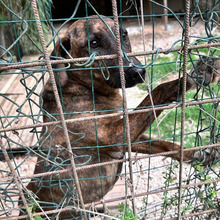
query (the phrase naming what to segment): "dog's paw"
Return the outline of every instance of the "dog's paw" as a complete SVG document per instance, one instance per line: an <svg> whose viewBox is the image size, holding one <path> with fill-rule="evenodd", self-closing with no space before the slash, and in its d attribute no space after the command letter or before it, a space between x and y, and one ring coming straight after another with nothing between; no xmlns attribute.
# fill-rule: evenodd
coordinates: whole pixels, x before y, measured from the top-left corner
<svg viewBox="0 0 220 220"><path fill-rule="evenodd" d="M208 149L198 151L194 153L193 158L195 160L200 162L204 165L209 165L215 162L220 159L220 156L219 151L220 150L216 149L206 148Z"/></svg>
<svg viewBox="0 0 220 220"><path fill-rule="evenodd" d="M216 58L202 57L200 60L195 63L190 72L187 79L189 88L192 89L196 88L196 86L200 86L199 87L203 86L207 86L211 83L217 82L219 80L220 66L220 58Z"/></svg>

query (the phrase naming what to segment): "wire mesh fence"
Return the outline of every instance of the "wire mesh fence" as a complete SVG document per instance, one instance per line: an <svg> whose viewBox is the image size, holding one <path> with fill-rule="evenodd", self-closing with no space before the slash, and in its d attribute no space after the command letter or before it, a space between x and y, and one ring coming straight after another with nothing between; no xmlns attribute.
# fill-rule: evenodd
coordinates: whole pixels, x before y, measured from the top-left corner
<svg viewBox="0 0 220 220"><path fill-rule="evenodd" d="M110 16L101 15L98 1L75 1L71 17L60 19L53 18L53 2L40 0L23 1L1 0L0 19L0 50L1 54L0 69L0 147L0 173L1 177L0 186L0 219L156 219L219 219L219 213L219 131L219 87L218 76L220 68L219 51L220 28L219 23L220 1L196 0L179 2L183 5L180 12L174 12L169 1L140 0L122 1L111 0ZM83 13L79 15L78 11L83 8ZM103 1L103 7L108 4Z"/></svg>

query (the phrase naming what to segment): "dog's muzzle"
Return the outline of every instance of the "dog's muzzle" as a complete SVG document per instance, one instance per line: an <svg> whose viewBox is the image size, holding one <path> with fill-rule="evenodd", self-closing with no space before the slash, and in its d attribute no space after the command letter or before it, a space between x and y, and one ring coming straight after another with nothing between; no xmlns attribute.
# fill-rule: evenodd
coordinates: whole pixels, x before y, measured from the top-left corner
<svg viewBox="0 0 220 220"><path fill-rule="evenodd" d="M145 79L145 74L146 72L144 68L140 68L132 67L133 68L129 68L128 71L129 72L131 72L132 78L134 81L135 79L137 83L142 83Z"/></svg>
<svg viewBox="0 0 220 220"><path fill-rule="evenodd" d="M145 79L145 74L146 72L144 68L131 67L126 70L125 71L126 87L131 87L139 83L143 83Z"/></svg>

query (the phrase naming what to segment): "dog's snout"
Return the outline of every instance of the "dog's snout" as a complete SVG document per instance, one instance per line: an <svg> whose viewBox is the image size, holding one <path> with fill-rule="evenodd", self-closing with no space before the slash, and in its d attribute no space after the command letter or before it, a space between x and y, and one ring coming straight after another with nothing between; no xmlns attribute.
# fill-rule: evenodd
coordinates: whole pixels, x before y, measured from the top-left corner
<svg viewBox="0 0 220 220"><path fill-rule="evenodd" d="M146 72L144 68L132 67L125 70L126 87L129 88L127 87L132 87L139 83L142 83L143 82L145 78L145 74Z"/></svg>
<svg viewBox="0 0 220 220"><path fill-rule="evenodd" d="M136 70L137 74L138 74L144 79L145 79L145 75L146 71L144 68L136 68Z"/></svg>
<svg viewBox="0 0 220 220"><path fill-rule="evenodd" d="M146 72L144 68L131 67L133 68L129 68L128 71L130 75L131 75L133 79L136 79L138 83L143 82L143 81L145 78L145 74Z"/></svg>

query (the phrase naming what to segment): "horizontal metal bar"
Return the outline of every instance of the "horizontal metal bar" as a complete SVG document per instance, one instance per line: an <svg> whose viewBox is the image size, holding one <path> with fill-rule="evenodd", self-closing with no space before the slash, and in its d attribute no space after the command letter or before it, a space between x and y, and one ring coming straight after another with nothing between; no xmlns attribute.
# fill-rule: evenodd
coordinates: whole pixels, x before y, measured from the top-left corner
<svg viewBox="0 0 220 220"><path fill-rule="evenodd" d="M190 214L180 216L181 219L184 218L192 217L200 215L202 215L214 212L219 212L219 209L215 208L217 209L213 209L202 211L197 212ZM178 220L175 218L165 218L167 219L163 219L166 220Z"/></svg>
<svg viewBox="0 0 220 220"><path fill-rule="evenodd" d="M36 213L33 214L33 217L41 215L46 215L44 214L50 215L48 214L53 214L66 211L72 211L74 210L79 211L81 210L77 207L71 206L67 206L69 207L64 207L60 209L53 210L47 211ZM208 210L196 212L191 214L185 215L180 216L180 218L184 218L196 216L210 213L219 211L219 209L210 209L212 210ZM28 215L24 215L22 216L10 216L10 219L13 220L23 219L28 217ZM8 220L8 217L0 217L0 220ZM167 218L163 220L176 220L176 218ZM106 201L102 201L100 204L106 203ZM100 213L96 212L98 216L98 214ZM92 204L93 206L96 204Z"/></svg>
<svg viewBox="0 0 220 220"><path fill-rule="evenodd" d="M146 15L148 14L143 15L145 19L146 18L157 17L169 16L173 16L173 14L171 13L157 13L153 14ZM50 22L65 21L69 19L69 18L53 18L49 19L42 19L39 21L44 22ZM141 18L141 15L119 15L118 18L125 19L131 18L138 19L136 18ZM24 22L24 20L3 20L5 21L0 21L0 26L1 24L16 23L20 23ZM84 17L75 17L70 20L73 21L85 19L96 19L97 17L86 16ZM35 24L36 20L32 19L26 19L25 18L25 22L29 23L34 22ZM178 12L180 13L175 13L176 16L183 16L186 14L183 12ZM198 15L205 14L205 12L201 12L203 13L194 13L194 15ZM113 16L103 16L103 18L113 18ZM220 13L220 11L215 11L215 13Z"/></svg>
<svg viewBox="0 0 220 220"><path fill-rule="evenodd" d="M164 189L162 189L151 191L140 193L136 194L135 197L140 197L144 196L151 195L159 193L171 191L176 190L180 189L179 188L177 185L176 187L172 187ZM129 199L132 197L129 195L125 195L127 196L124 196L116 198L106 200L102 200L97 202L89 203L91 204L86 204L86 207L90 207L92 205L99 205L103 203L111 203L117 201L125 200L126 198ZM194 186L199 186L212 183L220 182L220 179L216 179L218 180L204 181L198 183L192 184L182 185L181 188L186 188Z"/></svg>
<svg viewBox="0 0 220 220"><path fill-rule="evenodd" d="M128 58L129 57L134 56L143 56L150 55L158 53L166 54L168 53L182 51L183 49L183 47L172 48L171 46L171 48L155 50L138 52L131 53L127 53ZM42 66L46 65L46 61L41 61L37 62L32 62L20 64L12 64L4 63L6 64L0 67L0 72L4 70L15 69L25 68L30 67ZM60 60L51 60L51 64L53 65L58 64L63 64L80 62L84 62L88 60L90 58L88 57L82 57L84 58L79 58ZM220 46L220 42L218 43L214 43L199 45L194 45L187 47L190 49L189 50L206 48L215 47L216 47ZM117 55L115 54L113 54L111 55L96 56L95 59L96 60L100 60L113 59L117 58Z"/></svg>
<svg viewBox="0 0 220 220"><path fill-rule="evenodd" d="M121 160L116 160L108 162L99 163L95 164L80 166L81 167L76 167L76 171L84 170L86 169L90 169L103 166L121 163L128 161L128 159L119 159ZM43 173L36 174L29 176L20 176L19 178L22 180L26 179L37 178L52 175L66 173L71 171L71 168L67 168L62 170L54 171ZM161 156L171 156L174 154L176 154L180 152L177 150L173 151L171 151L153 154L149 154L141 156L136 156L131 158L132 161L137 161L142 159L146 159ZM216 144L200 146L195 147L191 148L187 148L183 149L184 152L207 149L210 148L220 147L220 143L216 143ZM6 178L1 178L1 183L5 183L13 181L13 178L9 177L4 177Z"/></svg>
<svg viewBox="0 0 220 220"><path fill-rule="evenodd" d="M103 199L100 201L87 204L86 203L86 208L88 208L95 205L99 205L105 203L105 204L114 202L119 201L125 200L126 199L130 199L131 197L130 195L126 195L126 196L119 197L111 199L105 200ZM164 189L157 190L141 193L135 194L135 197L140 197L165 192L176 190L178 190L178 186L174 187L172 187ZM51 214L59 212L74 210L75 208L76 212L78 209L75 207L64 207L64 208L48 211L33 214L33 217L38 215ZM186 188L191 187L200 186L213 183L220 182L220 179L216 179L218 180L212 180L204 181L197 183L182 185L181 189L182 188ZM186 215L181 216L181 218L191 217L194 216L204 214L206 214L210 212L218 211L218 209L211 209L213 210L208 210L194 213ZM28 216L23 216L19 217L15 216L10 216L10 219L22 219L27 217ZM7 217L0 217L0 220L7 219ZM173 220L176 218L171 218L169 219L165 219L168 220Z"/></svg>
<svg viewBox="0 0 220 220"><path fill-rule="evenodd" d="M61 121L55 121L51 122L34 124L19 126L15 126L7 128L2 128L1 127L0 132L7 132L20 130L34 128L49 126L52 126L61 124ZM115 117L124 115L123 111L118 113L114 113L99 115L87 117L82 117L71 119L65 120L66 123L72 123L80 121L93 120L101 119L106 118ZM186 107L192 106L195 105L212 103L216 102L220 102L220 98L214 98L216 99L211 99L196 101L188 102L186 103ZM155 111L158 110L163 110L177 108L181 107L181 103L179 104L170 104L163 106L158 107L154 107ZM129 115L134 114L150 112L152 111L152 108L149 108L145 109L141 109L137 110L129 111L128 112Z"/></svg>

